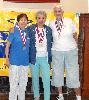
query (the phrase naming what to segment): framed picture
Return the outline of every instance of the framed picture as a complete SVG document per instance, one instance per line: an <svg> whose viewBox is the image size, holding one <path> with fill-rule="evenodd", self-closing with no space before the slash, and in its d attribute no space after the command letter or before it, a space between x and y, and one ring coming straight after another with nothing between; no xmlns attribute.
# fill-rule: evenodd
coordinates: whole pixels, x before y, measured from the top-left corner
<svg viewBox="0 0 89 100"><path fill-rule="evenodd" d="M2 0L5 1L14 2L21 3L19 2L24 3L57 3L55 2L59 3L61 1L59 0Z"/></svg>

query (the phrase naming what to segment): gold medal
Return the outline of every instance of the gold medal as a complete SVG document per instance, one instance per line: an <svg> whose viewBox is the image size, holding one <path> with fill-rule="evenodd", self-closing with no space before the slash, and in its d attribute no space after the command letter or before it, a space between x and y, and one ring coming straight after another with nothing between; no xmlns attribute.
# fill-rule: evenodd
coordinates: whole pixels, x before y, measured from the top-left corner
<svg viewBox="0 0 89 100"><path fill-rule="evenodd" d="M23 46L23 50L26 50L26 46Z"/></svg>
<svg viewBox="0 0 89 100"><path fill-rule="evenodd" d="M43 44L41 43L39 43L39 47L43 47Z"/></svg>
<svg viewBox="0 0 89 100"><path fill-rule="evenodd" d="M60 38L60 34L58 34L58 38Z"/></svg>

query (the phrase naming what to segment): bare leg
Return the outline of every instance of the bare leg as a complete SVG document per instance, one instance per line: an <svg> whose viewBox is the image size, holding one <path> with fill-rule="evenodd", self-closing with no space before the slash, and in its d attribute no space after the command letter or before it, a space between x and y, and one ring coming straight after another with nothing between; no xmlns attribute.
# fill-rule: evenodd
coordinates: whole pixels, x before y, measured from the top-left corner
<svg viewBox="0 0 89 100"><path fill-rule="evenodd" d="M58 87L58 91L59 95L58 100L61 100L59 99L64 100L64 98L62 92L62 87Z"/></svg>
<svg viewBox="0 0 89 100"><path fill-rule="evenodd" d="M81 100L81 88L76 88L74 89L76 96L77 100Z"/></svg>
<svg viewBox="0 0 89 100"><path fill-rule="evenodd" d="M79 96L81 96L81 89L79 88L75 88L74 90L76 95Z"/></svg>
<svg viewBox="0 0 89 100"><path fill-rule="evenodd" d="M62 94L62 87L58 87L58 91L59 95Z"/></svg>

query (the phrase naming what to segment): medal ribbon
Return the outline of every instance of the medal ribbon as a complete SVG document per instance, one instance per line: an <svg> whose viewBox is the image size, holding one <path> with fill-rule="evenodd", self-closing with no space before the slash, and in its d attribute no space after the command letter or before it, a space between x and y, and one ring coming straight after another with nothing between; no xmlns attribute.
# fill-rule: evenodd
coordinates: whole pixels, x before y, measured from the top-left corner
<svg viewBox="0 0 89 100"><path fill-rule="evenodd" d="M22 40L23 46L26 46L27 37L25 32L22 32L22 31L18 25L15 26L18 28L18 29L20 33L20 35Z"/></svg>
<svg viewBox="0 0 89 100"><path fill-rule="evenodd" d="M38 34L38 39L39 43L42 43L44 39L44 31L42 27L42 32L39 31L38 26L37 24L36 30L37 36Z"/></svg>
<svg viewBox="0 0 89 100"><path fill-rule="evenodd" d="M55 24L57 31L59 34L60 35L63 25L63 20L61 19L62 20L58 21L56 19Z"/></svg>

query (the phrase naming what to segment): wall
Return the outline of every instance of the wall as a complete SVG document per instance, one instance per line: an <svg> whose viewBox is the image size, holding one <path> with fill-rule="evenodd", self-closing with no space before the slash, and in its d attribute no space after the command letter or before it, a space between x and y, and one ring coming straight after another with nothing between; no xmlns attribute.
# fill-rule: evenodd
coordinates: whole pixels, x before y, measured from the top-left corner
<svg viewBox="0 0 89 100"><path fill-rule="evenodd" d="M88 1L88 14L89 12L89 0Z"/></svg>
<svg viewBox="0 0 89 100"><path fill-rule="evenodd" d="M26 10L27 8L29 12L29 10L33 10L36 9L34 10L43 9L48 10L52 10L55 4L56 3L13 3L7 2L9 3L5 2L3 3L4 9L5 11L6 9L9 10L22 11ZM9 5L10 5L10 6L9 7ZM18 10L18 8L19 8L19 9Z"/></svg>
<svg viewBox="0 0 89 100"><path fill-rule="evenodd" d="M3 6L3 0L0 0L0 10Z"/></svg>
<svg viewBox="0 0 89 100"><path fill-rule="evenodd" d="M88 11L88 0L61 0L62 5L63 4L65 11L70 11L74 12L87 13Z"/></svg>
<svg viewBox="0 0 89 100"><path fill-rule="evenodd" d="M53 6L54 8L55 3L40 3L42 4L38 3L29 3L31 4L27 3L19 3L21 4L17 3L19 4L15 3L12 3L8 2L10 3L5 2L3 3L4 9L9 9L10 10L11 9L16 10L20 10L18 11L23 10L26 8L30 9L28 10L33 9L41 9L52 10ZM64 7L64 10L67 12L72 12L87 13L88 11L88 0L60 0Z"/></svg>

